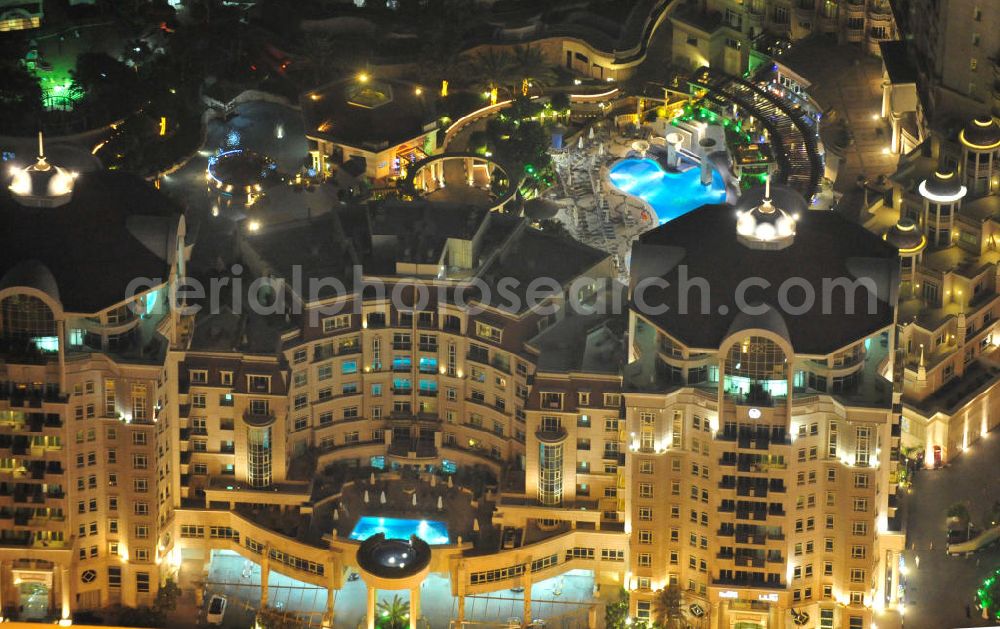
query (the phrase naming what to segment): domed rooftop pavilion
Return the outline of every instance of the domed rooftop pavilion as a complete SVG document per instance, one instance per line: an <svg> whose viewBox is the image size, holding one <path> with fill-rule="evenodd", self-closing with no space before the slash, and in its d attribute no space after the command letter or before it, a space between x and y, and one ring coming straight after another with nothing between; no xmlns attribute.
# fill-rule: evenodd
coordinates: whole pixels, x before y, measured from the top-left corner
<svg viewBox="0 0 1000 629"><path fill-rule="evenodd" d="M889 244L895 247L902 252L907 252L914 253L922 249L926 246L926 238L913 219L907 217L903 217L887 232L883 235L883 239Z"/></svg>
<svg viewBox="0 0 1000 629"><path fill-rule="evenodd" d="M988 114L984 114L969 121L959 134L959 140L965 146L974 150L992 150L1000 148L1000 124Z"/></svg>
<svg viewBox="0 0 1000 629"><path fill-rule="evenodd" d="M958 175L954 170L944 170L938 169L932 175L921 183L918 188L921 195L930 200L937 203L953 203L963 198L967 192Z"/></svg>

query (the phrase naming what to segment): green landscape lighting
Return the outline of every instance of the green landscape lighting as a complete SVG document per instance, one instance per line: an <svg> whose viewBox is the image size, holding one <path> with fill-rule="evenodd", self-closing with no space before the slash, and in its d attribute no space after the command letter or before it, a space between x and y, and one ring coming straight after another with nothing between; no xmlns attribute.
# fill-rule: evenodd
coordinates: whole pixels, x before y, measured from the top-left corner
<svg viewBox="0 0 1000 629"><path fill-rule="evenodd" d="M998 592L996 588L998 576L1000 576L1000 568L990 576L985 579L980 587L977 591L977 597L982 608L989 611L995 618L1000 619L1000 609L996 608L995 596Z"/></svg>

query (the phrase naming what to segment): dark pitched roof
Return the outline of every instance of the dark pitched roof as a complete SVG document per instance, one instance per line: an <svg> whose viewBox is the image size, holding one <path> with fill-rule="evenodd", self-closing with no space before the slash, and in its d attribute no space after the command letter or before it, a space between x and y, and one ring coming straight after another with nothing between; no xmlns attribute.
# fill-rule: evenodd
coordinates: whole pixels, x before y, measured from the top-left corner
<svg viewBox="0 0 1000 629"><path fill-rule="evenodd" d="M766 323L774 329L785 329L796 353L827 354L892 324L898 279L898 259L894 249L877 236L832 212L813 211L802 214L793 243L783 250L755 250L738 242L733 207L722 205L706 205L641 236L632 253L632 282L631 307L639 312L651 310L637 303L635 291L638 281L654 276L668 280L666 289L648 284L642 295L646 306L666 305L669 309L663 314L646 314L647 318L689 347L717 349L725 337L745 323ZM779 288L788 278L803 278L816 294L815 305L803 314L779 313L783 323L776 320ZM747 303L772 305L770 314L755 321L739 312L734 298L742 281L753 276L769 283L769 287L746 290ZM869 292L862 286L856 291L850 304L843 289L834 290L824 299L823 278L855 280L860 277L874 281L876 301L872 313L868 313ZM708 282L709 312L701 313L702 291L696 286L687 291L680 290L683 268L687 278L703 278ZM787 300L794 306L802 303L803 289L792 289Z"/></svg>
<svg viewBox="0 0 1000 629"><path fill-rule="evenodd" d="M172 248L181 214L180 208L145 181L127 173L108 171L94 171L80 174L75 183L72 199L67 204L53 208L26 207L19 204L5 187L0 194L0 278L16 267L29 261L36 262L50 271L58 289L59 297L65 311L86 313L97 312L124 300L128 284L136 277L166 280L168 272L167 255Z"/></svg>
<svg viewBox="0 0 1000 629"><path fill-rule="evenodd" d="M373 151L377 151L421 135L425 125L435 120L434 96L425 91L418 96L416 85L408 82L384 79L372 79L365 85L371 92L369 99L358 93L359 84L354 77L333 82L306 93L300 99L307 135L325 138L338 143Z"/></svg>
<svg viewBox="0 0 1000 629"><path fill-rule="evenodd" d="M880 49L884 66L891 82L895 84L916 83L917 73L907 52L907 46L905 41L880 41Z"/></svg>

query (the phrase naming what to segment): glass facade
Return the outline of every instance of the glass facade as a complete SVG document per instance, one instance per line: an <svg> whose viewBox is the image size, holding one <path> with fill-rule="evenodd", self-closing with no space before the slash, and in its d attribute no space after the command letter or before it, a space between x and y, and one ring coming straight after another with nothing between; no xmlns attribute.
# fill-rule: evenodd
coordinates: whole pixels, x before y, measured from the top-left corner
<svg viewBox="0 0 1000 629"><path fill-rule="evenodd" d="M271 427L265 428L250 428L248 432L248 482L253 487L268 487L271 483L272 476Z"/></svg>
<svg viewBox="0 0 1000 629"><path fill-rule="evenodd" d="M0 304L0 321L2 321L2 336L8 338L24 338L57 337L55 320L51 309L40 299L26 295L14 295L3 300Z"/></svg>
<svg viewBox="0 0 1000 629"><path fill-rule="evenodd" d="M562 503L563 485L563 444L553 445L541 444L539 462L539 487L538 491L539 501L544 505L558 505Z"/></svg>
<svg viewBox="0 0 1000 629"><path fill-rule="evenodd" d="M752 404L768 404L773 402L775 397L785 397L788 393L787 360L784 353L778 345L767 338L752 336L732 345L727 353L724 368L724 385L726 394L736 398L740 402Z"/></svg>

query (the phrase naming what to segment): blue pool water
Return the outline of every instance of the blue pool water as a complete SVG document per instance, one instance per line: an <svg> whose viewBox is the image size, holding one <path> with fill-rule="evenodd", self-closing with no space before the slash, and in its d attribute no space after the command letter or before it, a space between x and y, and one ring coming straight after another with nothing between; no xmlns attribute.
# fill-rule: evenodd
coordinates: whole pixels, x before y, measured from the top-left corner
<svg viewBox="0 0 1000 629"><path fill-rule="evenodd" d="M349 536L350 539L362 541L379 533L384 533L387 539L409 539L410 535L415 535L430 545L448 544L450 541L446 525L442 522L433 520L420 520L363 516L359 520Z"/></svg>
<svg viewBox="0 0 1000 629"><path fill-rule="evenodd" d="M619 189L628 194L639 197L648 202L657 214L658 222L662 224L705 204L721 203L725 201L726 195L725 185L719 173L713 169L712 185L704 187L700 181L700 167L684 157L684 163L688 168L681 172L667 172L653 159L626 158L616 163L610 168L609 175L611 182Z"/></svg>

